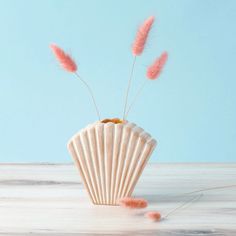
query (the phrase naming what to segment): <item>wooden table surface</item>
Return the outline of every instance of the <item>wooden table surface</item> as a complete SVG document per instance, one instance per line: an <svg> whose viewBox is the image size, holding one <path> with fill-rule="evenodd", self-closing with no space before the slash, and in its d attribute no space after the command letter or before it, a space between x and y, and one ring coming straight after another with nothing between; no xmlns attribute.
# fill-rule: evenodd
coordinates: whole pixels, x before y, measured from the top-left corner
<svg viewBox="0 0 236 236"><path fill-rule="evenodd" d="M76 169L72 164L0 164L0 235L16 236L29 235L48 235L61 236L84 235L156 235L160 236L203 235L217 236L222 235L236 235L236 188L218 189L204 192L202 198L160 222L151 222L142 215L148 210L157 210L165 214L182 203L198 195L199 193L191 195L181 195L198 189L228 185L236 185L236 164L223 164L151 164L147 166L135 189L134 196L144 198L149 201L148 209L138 211L127 210L117 206L96 206L91 204L82 184Z"/></svg>

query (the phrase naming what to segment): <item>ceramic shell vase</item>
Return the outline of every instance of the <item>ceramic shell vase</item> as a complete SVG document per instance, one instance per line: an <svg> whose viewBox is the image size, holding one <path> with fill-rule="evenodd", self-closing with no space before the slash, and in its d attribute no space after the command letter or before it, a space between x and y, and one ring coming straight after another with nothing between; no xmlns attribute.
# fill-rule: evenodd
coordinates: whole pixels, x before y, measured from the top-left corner
<svg viewBox="0 0 236 236"><path fill-rule="evenodd" d="M130 197L137 182L148 160L156 145L156 141L147 133L143 129L132 123L125 121L126 122L117 124L110 122L106 123L96 122L88 126L80 131L71 138L68 143L68 149L79 171L84 184L92 202L95 204L108 205L118 205L119 199L125 197Z"/></svg>

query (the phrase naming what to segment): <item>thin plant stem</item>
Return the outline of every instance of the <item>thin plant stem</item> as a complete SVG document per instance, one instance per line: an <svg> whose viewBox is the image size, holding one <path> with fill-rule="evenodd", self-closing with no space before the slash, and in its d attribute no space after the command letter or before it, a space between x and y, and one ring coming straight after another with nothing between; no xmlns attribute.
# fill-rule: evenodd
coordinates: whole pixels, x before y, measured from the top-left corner
<svg viewBox="0 0 236 236"><path fill-rule="evenodd" d="M172 210L170 211L162 217L162 219L166 219L166 218L174 213L180 209L186 206L187 205L197 201L198 200L204 195L202 194L200 194L191 199L183 203Z"/></svg>
<svg viewBox="0 0 236 236"><path fill-rule="evenodd" d="M202 193L198 195L193 198L192 199L185 202L179 206L175 208L163 216L162 219L166 219L166 218L185 206L194 202L200 199L203 195L203 193ZM201 192L210 191L210 190L223 189L236 187L236 185L226 185L224 186L213 187L211 188L206 188L194 191L179 195L177 196L190 195Z"/></svg>
<svg viewBox="0 0 236 236"><path fill-rule="evenodd" d="M147 82L147 80L145 80L141 85L136 94L134 97L134 98L131 103L127 110L126 114L125 115L125 119L126 119L132 107L133 107L141 93Z"/></svg>
<svg viewBox="0 0 236 236"><path fill-rule="evenodd" d="M74 74L80 79L83 84L84 82L84 84L88 90L89 93L92 99L97 115L98 119L101 120L101 118L98 107L96 103L95 98L93 94L92 90L88 84L79 74L75 72Z"/></svg>
<svg viewBox="0 0 236 236"><path fill-rule="evenodd" d="M130 89L133 76L134 68L136 61L136 56L134 56L134 58L131 70L129 79L127 88L125 96L124 110L123 113L123 121L125 118L126 110L128 101L128 97Z"/></svg>
<svg viewBox="0 0 236 236"><path fill-rule="evenodd" d="M196 193L208 191L212 190L219 189L231 188L236 187L236 185L227 185L223 186L219 186L210 188L205 188L198 190L182 194L179 196L186 195L190 195Z"/></svg>

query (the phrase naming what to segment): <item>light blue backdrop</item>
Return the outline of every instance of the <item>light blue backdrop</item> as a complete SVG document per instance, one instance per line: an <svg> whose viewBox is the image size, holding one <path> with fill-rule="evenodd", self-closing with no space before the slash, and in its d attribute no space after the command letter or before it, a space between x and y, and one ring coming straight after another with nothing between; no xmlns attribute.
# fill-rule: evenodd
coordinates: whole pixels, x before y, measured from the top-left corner
<svg viewBox="0 0 236 236"><path fill-rule="evenodd" d="M235 64L236 50L236 1L224 0L182 0L104 1L53 0L47 1L11 1L1 0L0 6L0 162L64 162L71 161L66 149L67 140L77 131L96 119L95 113L86 90L79 81L58 66L48 46L52 42L57 43L72 54L78 63L80 73L90 84L94 90L103 117L121 117L124 93L132 61L131 46L138 26L148 15L156 15L156 21L145 52L138 60L135 72L135 82L131 92L131 97L140 83L144 80L146 67L164 50L168 50L170 57L164 72L159 80L149 82L128 119L147 130L158 140L159 145L152 157L152 161L167 162L213 162L224 161L231 162L236 160L236 68Z"/></svg>

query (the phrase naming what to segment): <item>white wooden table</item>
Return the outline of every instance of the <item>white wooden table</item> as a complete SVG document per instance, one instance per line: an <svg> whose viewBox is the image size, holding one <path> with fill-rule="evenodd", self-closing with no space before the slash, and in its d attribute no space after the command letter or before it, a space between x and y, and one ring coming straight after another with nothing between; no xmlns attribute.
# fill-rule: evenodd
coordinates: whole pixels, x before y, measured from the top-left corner
<svg viewBox="0 0 236 236"><path fill-rule="evenodd" d="M123 209L117 206L96 206L91 204L82 184L79 176L74 166L70 164L0 164L0 235L16 236L29 235L48 235L61 236L84 235L156 235L161 236L196 235L236 235L236 188L222 189L207 191L201 199L184 209L177 212L164 221L154 223L143 217L146 210L134 211ZM236 164L150 164L145 170L134 192L134 196L146 198L149 202L148 210L157 210L164 214L194 196L180 196L182 194L203 188L236 184Z"/></svg>

